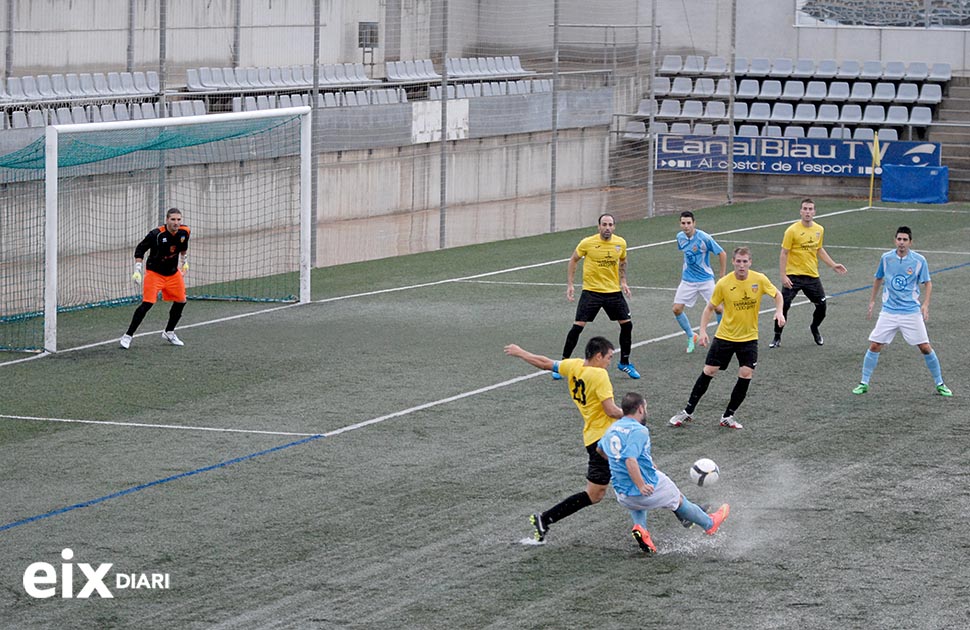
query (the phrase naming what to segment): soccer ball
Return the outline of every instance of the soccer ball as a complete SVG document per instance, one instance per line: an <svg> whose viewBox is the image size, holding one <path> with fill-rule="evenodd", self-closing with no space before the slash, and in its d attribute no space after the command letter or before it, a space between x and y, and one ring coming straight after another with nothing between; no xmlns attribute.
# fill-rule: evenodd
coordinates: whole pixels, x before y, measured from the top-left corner
<svg viewBox="0 0 970 630"><path fill-rule="evenodd" d="M713 460L706 458L701 458L694 463L690 470L690 475L693 481L699 486L711 485L719 480L719 468Z"/></svg>

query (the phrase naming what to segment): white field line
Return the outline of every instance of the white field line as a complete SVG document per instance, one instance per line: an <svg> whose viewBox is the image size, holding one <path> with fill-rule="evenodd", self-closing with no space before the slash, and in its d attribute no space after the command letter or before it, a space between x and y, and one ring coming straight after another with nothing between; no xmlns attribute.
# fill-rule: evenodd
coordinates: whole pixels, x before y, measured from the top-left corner
<svg viewBox="0 0 970 630"><path fill-rule="evenodd" d="M239 429L196 426L186 426L128 422L90 420L12 415L0 414L0 418L24 421L38 421L79 424L85 424L127 427L201 431L235 433L255 434L279 436L289 436L308 437L320 434L289 432Z"/></svg>
<svg viewBox="0 0 970 630"><path fill-rule="evenodd" d="M824 245L825 249L837 249L887 252L894 248L890 246L882 247L865 247L853 246L831 245ZM970 252L959 252L949 251L927 250L920 247L915 250L922 254L946 255L963 256L970 256ZM741 241L727 240L720 240L721 243L728 243L742 245L772 245L778 247L780 243L774 242Z"/></svg>
<svg viewBox="0 0 970 630"><path fill-rule="evenodd" d="M566 258L471 275L463 277L358 293L312 301L311 304L321 304L378 295L485 278L493 276L568 262ZM264 314L301 305L294 303L257 311L240 314L179 326L183 329L205 326ZM794 222L790 220L712 233L713 237L785 225ZM117 343L117 338L59 350L58 354L83 350L109 344ZM628 247L629 251L661 246L675 243L675 238L653 243ZM43 352L33 356L0 363L0 367L47 357L50 353ZM817 215L822 218L867 210L866 206ZM139 337L155 334L161 334L161 330L135 334Z"/></svg>
<svg viewBox="0 0 970 630"><path fill-rule="evenodd" d="M564 288L566 283L530 282L506 281L472 280L463 280L462 283L471 283L496 285L529 286L557 287ZM676 287L654 287L630 285L629 289L657 291L676 291Z"/></svg>

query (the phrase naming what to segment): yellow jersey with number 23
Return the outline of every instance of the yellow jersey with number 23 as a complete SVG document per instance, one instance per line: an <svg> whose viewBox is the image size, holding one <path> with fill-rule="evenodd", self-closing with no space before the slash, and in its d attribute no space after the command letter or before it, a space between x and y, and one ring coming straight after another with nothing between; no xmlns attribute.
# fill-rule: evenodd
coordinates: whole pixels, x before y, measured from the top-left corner
<svg viewBox="0 0 970 630"><path fill-rule="evenodd" d="M585 365L582 359L575 358L558 361L558 371L565 379L569 389L569 394L584 419L583 437L585 447L598 441L614 421L603 409L602 401L613 398L613 388L608 373L605 369Z"/></svg>

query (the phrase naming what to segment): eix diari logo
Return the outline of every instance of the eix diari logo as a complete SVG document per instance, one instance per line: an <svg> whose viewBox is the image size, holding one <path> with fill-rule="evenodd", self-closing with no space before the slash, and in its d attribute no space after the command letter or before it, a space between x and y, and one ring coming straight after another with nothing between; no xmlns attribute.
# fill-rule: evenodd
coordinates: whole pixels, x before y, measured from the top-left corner
<svg viewBox="0 0 970 630"><path fill-rule="evenodd" d="M60 597L64 599L86 599L95 594L102 598L113 598L114 594L108 586L109 573L114 565L110 563L99 564L63 562L60 566L60 571L52 564L45 562L34 562L25 569L22 582L25 592L33 598L44 599L56 596L60 585ZM170 576L166 573L132 573L116 572L114 576L114 586L115 590L132 589L170 589ZM75 554L71 548L64 548L61 553L61 558L65 561L73 560ZM80 590L75 590L75 586L80 586Z"/></svg>

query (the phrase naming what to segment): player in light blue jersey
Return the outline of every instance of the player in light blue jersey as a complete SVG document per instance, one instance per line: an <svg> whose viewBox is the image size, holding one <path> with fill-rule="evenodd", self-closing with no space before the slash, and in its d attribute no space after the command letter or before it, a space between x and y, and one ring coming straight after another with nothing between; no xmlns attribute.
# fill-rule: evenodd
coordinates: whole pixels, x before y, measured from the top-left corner
<svg viewBox="0 0 970 630"><path fill-rule="evenodd" d="M726 272L727 255L721 246L708 234L696 228L694 214L690 211L683 211L680 216L680 225L682 230L676 237L678 249L683 253L684 258L682 278L676 292L672 309L676 320L686 334L688 339L686 353L693 353L697 336L693 331L684 307L693 307L699 295L709 302L713 292L716 280L724 276ZM715 276L709 260L711 253L718 256L720 266L719 275ZM722 307L716 309L718 323L720 322Z"/></svg>
<svg viewBox="0 0 970 630"><path fill-rule="evenodd" d="M937 394L947 397L952 396L952 392L944 383L938 358L930 344L925 324L928 320L932 285L927 260L920 254L911 250L912 232L909 227L902 226L897 229L895 237L896 248L883 254L877 269L868 308L868 318L871 319L876 297L881 293L882 307L875 326L869 337L870 345L863 362L861 382L852 392L858 395L868 393L870 378L877 365L882 347L892 342L897 332L901 332L906 342L919 348L934 380ZM922 305L920 301L920 287L922 283L924 292Z"/></svg>
<svg viewBox="0 0 970 630"><path fill-rule="evenodd" d="M714 513L706 514L702 508L688 500L669 477L655 467L652 459L650 434L646 427L647 407L645 399L639 394L631 392L624 395L621 403L622 417L612 424L600 440L597 447L598 452L609 461L611 480L618 502L628 509L634 523L632 535L644 553L656 553L656 548L647 529L647 511L655 509L670 509L688 527L692 524L699 524L708 535L714 535L730 511L729 504L724 504Z"/></svg>

